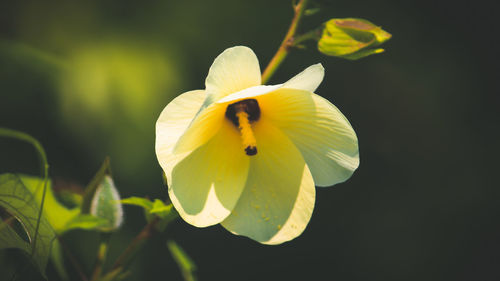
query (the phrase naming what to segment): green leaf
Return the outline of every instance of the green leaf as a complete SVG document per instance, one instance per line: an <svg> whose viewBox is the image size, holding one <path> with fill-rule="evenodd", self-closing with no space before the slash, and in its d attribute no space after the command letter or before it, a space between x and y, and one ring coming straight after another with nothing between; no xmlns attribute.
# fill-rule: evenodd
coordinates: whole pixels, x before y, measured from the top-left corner
<svg viewBox="0 0 500 281"><path fill-rule="evenodd" d="M122 224L123 220L123 211L122 206L120 202L120 197L112 179L109 175L105 175L101 182L98 186L95 192L91 205L90 213L95 216L106 220L107 224L98 228L102 231L111 231L115 230Z"/></svg>
<svg viewBox="0 0 500 281"><path fill-rule="evenodd" d="M383 52L384 50L380 48L375 48L391 38L392 35L367 20L352 18L346 18L342 19L332 19L325 23L321 37L318 43L318 50L324 54L354 60L362 58L366 56Z"/></svg>
<svg viewBox="0 0 500 281"><path fill-rule="evenodd" d="M20 221L29 239L29 254L35 264L45 278L45 269L49 258L52 240L55 238L55 233L52 227L46 218L42 215L38 221L40 208L38 203L35 198L17 175L11 174L2 174L0 177L0 206L2 207L14 217ZM20 246L19 241L9 240L12 245L17 245L19 249L26 251L25 246ZM1 230L4 232L2 237L11 237L13 231L5 230Z"/></svg>
<svg viewBox="0 0 500 281"><path fill-rule="evenodd" d="M163 231L168 224L173 220L179 216L172 204L167 205L162 201L158 199L151 201L149 199L138 197L129 197L120 201L124 204L133 205L141 207L144 209L145 216L147 221L150 222L156 216L160 218L160 221L157 223L156 228L159 231Z"/></svg>
<svg viewBox="0 0 500 281"><path fill-rule="evenodd" d="M66 226L68 222L76 217L79 213L79 209L77 208L70 209L66 207L59 202L54 195L52 188L52 182L49 180L47 183L47 188L45 196L43 215L49 222L55 231L60 234L67 230ZM24 185L34 197L37 203L40 205L42 200L43 192L43 188L44 180L40 178L26 175L19 175Z"/></svg>
<svg viewBox="0 0 500 281"><path fill-rule="evenodd" d="M138 206L143 208L145 218L148 223L152 221L156 216L150 213L150 211L153 207L153 203L149 199L138 197L133 196L125 199L122 199L121 202L123 204Z"/></svg>
<svg viewBox="0 0 500 281"><path fill-rule="evenodd" d="M41 166L41 176L44 180L38 180L35 190L29 190L17 175L7 174L0 175L0 206L2 206L14 217L21 223L25 230L29 240L29 244L20 238L14 230L7 226L0 229L3 238L9 240L5 241L9 247L18 248L28 253L32 261L38 268L41 273L46 279L45 270L50 252L51 244L56 235L54 229L46 219L43 213L48 185L48 171L49 167L45 151L40 143L33 137L25 133L18 131L5 128L0 128L0 136L15 139L29 143L34 147L38 154ZM41 191L36 195L35 191Z"/></svg>
<svg viewBox="0 0 500 281"><path fill-rule="evenodd" d="M153 208L153 202L145 198L132 196L134 197L132 197L126 198L121 200L121 203L124 204L133 205L137 206L142 207L148 212Z"/></svg>
<svg viewBox="0 0 500 281"><path fill-rule="evenodd" d="M155 199L153 204L153 208L150 210L150 214L157 215L160 219L160 220L156 226L156 229L160 232L164 230L169 223L177 218L178 218L178 214L172 204L166 205L165 206L164 202L158 199Z"/></svg>
<svg viewBox="0 0 500 281"><path fill-rule="evenodd" d="M100 218L92 215L86 214L80 214L69 221L65 227L65 230L78 229L91 230L100 229L104 227L108 226L109 223L107 219L103 218Z"/></svg>
<svg viewBox="0 0 500 281"><path fill-rule="evenodd" d="M104 218L100 218L89 214L80 214L79 208L73 208L71 209L67 208L57 200L52 190L51 181L48 181L45 199L43 216L47 219L57 234L62 234L67 231L74 229L94 230L104 228L109 224L108 220ZM34 196L37 203L40 204L42 197L42 193L43 179L36 177L25 175L19 175L21 180L25 186Z"/></svg>
<svg viewBox="0 0 500 281"><path fill-rule="evenodd" d="M173 207L172 204L166 205L165 206L164 202L158 199L155 199L153 203L153 207L150 211L151 214L155 214L162 218L164 218L168 216L172 211Z"/></svg>
<svg viewBox="0 0 500 281"><path fill-rule="evenodd" d="M17 248L22 250L28 253L30 253L31 249L28 243L21 238L11 227L2 220L0 218L0 249L11 248Z"/></svg>
<svg viewBox="0 0 500 281"><path fill-rule="evenodd" d="M189 257L181 247L173 240L167 241L167 246L174 260L177 264L182 274L185 281L195 281L196 279L194 272L195 272L197 268L195 264Z"/></svg>

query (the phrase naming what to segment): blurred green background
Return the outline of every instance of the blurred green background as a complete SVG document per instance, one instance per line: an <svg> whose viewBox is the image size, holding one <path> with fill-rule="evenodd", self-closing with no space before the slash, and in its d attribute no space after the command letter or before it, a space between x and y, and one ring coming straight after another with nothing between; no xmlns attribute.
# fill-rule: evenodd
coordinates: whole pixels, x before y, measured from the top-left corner
<svg viewBox="0 0 500 281"><path fill-rule="evenodd" d="M165 238L174 238L197 263L199 280L500 280L500 192L494 179L498 169L498 115L500 102L498 84L498 45L494 44L497 27L493 8L484 1L445 2L425 1L318 1L322 8L320 13L304 19L301 30L306 31L333 17L358 17L368 19L393 34L393 38L383 46L387 52L354 62L323 56L313 48L293 52L270 82L280 84L311 64L322 62L327 75L317 92L337 105L350 121L359 137L361 165L350 180L332 188L319 188L313 217L305 232L297 239L279 246L264 246L245 238L232 235L220 226L198 229L178 220L166 233L154 237L136 260L129 280L181 280L181 275L165 246ZM148 196L152 198L167 198L154 152L154 124L161 110L174 97L185 91L204 88L204 80L214 58L227 47L244 44L255 50L263 69L283 39L292 16L291 1L190 0L186 1L2 1L0 5L0 126L28 132L42 142L48 154L51 176L60 182L78 187L88 183L106 155L110 156L116 184L123 196ZM0 172L38 173L36 154L28 145L0 138ZM97 247L98 234L74 230L65 237L86 269L90 270ZM110 259L116 256L145 223L139 208L125 207L126 221L122 231L112 237ZM0 280L18 266L15 251L1 251L0 256ZM18 280L37 280L38 276L27 271ZM57 276L49 265L49 276Z"/></svg>

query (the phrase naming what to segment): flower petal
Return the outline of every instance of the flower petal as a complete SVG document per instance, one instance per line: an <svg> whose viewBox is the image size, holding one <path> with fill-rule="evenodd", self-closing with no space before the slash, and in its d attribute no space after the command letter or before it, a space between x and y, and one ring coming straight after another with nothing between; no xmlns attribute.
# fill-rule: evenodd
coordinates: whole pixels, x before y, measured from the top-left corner
<svg viewBox="0 0 500 281"><path fill-rule="evenodd" d="M179 139L186 130L201 106L205 98L205 91L201 90L195 90L181 94L170 102L164 109L157 120L156 127L156 138L155 149L158 160L161 166L166 173L169 186L171 181L170 173L171 169L181 155L174 155L172 152L175 145Z"/></svg>
<svg viewBox="0 0 500 281"><path fill-rule="evenodd" d="M250 168L246 186L236 206L230 216L221 223L226 229L235 234L247 236L259 242L266 244L279 244L294 238L302 233L309 221L313 210L315 198L315 189L311 174L300 153L291 141L279 130L270 124L263 121L255 122L254 130L257 141L258 153L250 158Z"/></svg>
<svg viewBox="0 0 500 281"><path fill-rule="evenodd" d="M173 150L173 154L180 154L194 150L209 141L219 130L225 119L225 112L227 105L214 103L205 108L200 110L182 135L178 140Z"/></svg>
<svg viewBox="0 0 500 281"><path fill-rule="evenodd" d="M206 104L210 104L227 95L261 84L261 76L259 64L257 57L250 48L242 46L237 46L227 49L217 57L210 68L205 84L207 93L208 92Z"/></svg>
<svg viewBox="0 0 500 281"><path fill-rule="evenodd" d="M243 90L229 95L224 97L217 101L217 103L219 103L234 102L238 100L252 98L257 96L266 94L275 90L281 87L282 87L283 84L279 84L277 85L262 85L256 86L249 88Z"/></svg>
<svg viewBox="0 0 500 281"><path fill-rule="evenodd" d="M283 88L298 89L313 92L318 88L324 77L324 67L319 63L310 66L303 71L292 78L286 82L283 86Z"/></svg>
<svg viewBox="0 0 500 281"><path fill-rule="evenodd" d="M316 186L330 186L347 180L359 165L358 141L355 133L347 119L335 106L325 99L317 95L307 91L288 89L283 89L258 97L262 118L266 118L285 133L301 152L313 176Z"/></svg>
<svg viewBox="0 0 500 281"><path fill-rule="evenodd" d="M198 227L205 227L219 223L227 217L236 204L245 185L248 172L249 160L242 147L239 133L236 127L228 120L223 120L221 129L211 140L188 155L173 168L171 185L169 187L169 196L176 209L185 221Z"/></svg>

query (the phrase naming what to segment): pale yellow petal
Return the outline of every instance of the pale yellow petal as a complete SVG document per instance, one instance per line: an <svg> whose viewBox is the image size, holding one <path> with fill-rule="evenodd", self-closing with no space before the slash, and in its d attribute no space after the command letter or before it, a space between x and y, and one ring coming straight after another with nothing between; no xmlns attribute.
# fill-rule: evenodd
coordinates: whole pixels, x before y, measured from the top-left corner
<svg viewBox="0 0 500 281"><path fill-rule="evenodd" d="M309 221L314 207L315 195L315 189L311 174L300 153L291 141L279 130L264 121L255 122L254 130L257 141L258 153L250 158L250 168L247 183L238 203L229 217L221 223L227 229L234 234L243 235L265 244L279 244L293 239L302 233Z"/></svg>
<svg viewBox="0 0 500 281"><path fill-rule="evenodd" d="M267 119L282 130L291 140L301 152L312 174L316 185L321 186L330 186L347 180L357 168L359 164L358 141L355 133L347 119L335 106L325 99L308 91L286 89L282 88L274 92L259 97L258 100L260 105L262 117Z"/></svg>
<svg viewBox="0 0 500 281"><path fill-rule="evenodd" d="M176 209L185 221L198 227L205 227L219 223L226 218L237 203L246 181L249 163L249 158L245 153L242 147L239 133L236 127L228 120L223 120L221 128L215 136L205 144L192 152L174 166L171 175L172 179L169 188L169 196Z"/></svg>
<svg viewBox="0 0 500 281"><path fill-rule="evenodd" d="M206 105L210 104L227 95L238 92L247 88L260 85L261 83L261 76L259 64L257 57L250 48L242 46L238 46L227 49L217 57L210 68L205 84L207 93L207 98Z"/></svg>
<svg viewBox="0 0 500 281"><path fill-rule="evenodd" d="M229 95L217 101L217 103L220 103L235 102L239 100L245 99L254 98L258 96L263 95L278 89L283 86L280 84L278 85L264 85L256 86L249 88L243 90Z"/></svg>
<svg viewBox="0 0 500 281"><path fill-rule="evenodd" d="M200 111L179 139L176 144L173 151L176 154L180 154L195 150L195 149L209 141L219 130L224 121L226 121L225 112L228 105L214 103Z"/></svg>
<svg viewBox="0 0 500 281"><path fill-rule="evenodd" d="M195 90L180 95L170 102L164 109L157 120L156 127L156 139L155 148L157 157L160 165L167 174L167 178L170 184L171 177L169 172L177 160L176 159L183 156L173 154L173 149L178 140L186 130L201 106L205 98L205 92L202 90Z"/></svg>
<svg viewBox="0 0 500 281"><path fill-rule="evenodd" d="M324 68L319 62L318 64L312 65L307 68L303 71L295 76L291 79L284 83L283 88L298 89L313 92L318 88L324 77Z"/></svg>

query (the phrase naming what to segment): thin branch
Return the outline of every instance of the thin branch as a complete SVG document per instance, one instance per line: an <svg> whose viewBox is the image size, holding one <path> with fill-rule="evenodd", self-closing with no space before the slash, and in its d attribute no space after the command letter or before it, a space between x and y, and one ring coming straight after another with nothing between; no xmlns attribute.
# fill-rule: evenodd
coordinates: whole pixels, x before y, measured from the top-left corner
<svg viewBox="0 0 500 281"><path fill-rule="evenodd" d="M296 32L299 23L301 19L308 2L308 0L300 0L294 7L294 11L295 13L291 23L289 29L278 50L265 69L262 75L262 84L265 84L275 72L279 66L289 53L290 49L293 45L293 38Z"/></svg>
<svg viewBox="0 0 500 281"><path fill-rule="evenodd" d="M119 257L117 259L113 265L110 271L114 271L114 270L124 266L135 254L137 251L143 244L155 231L155 226L159 223L160 219L159 217L155 217L154 219L150 221L132 241Z"/></svg>
<svg viewBox="0 0 500 281"><path fill-rule="evenodd" d="M319 28L312 30L304 34L298 35L293 38L292 46L295 47L299 47L301 43L305 41L312 40L318 41L321 37L323 29L323 26L320 26Z"/></svg>

